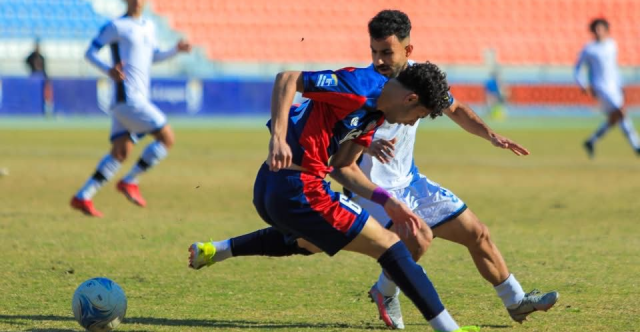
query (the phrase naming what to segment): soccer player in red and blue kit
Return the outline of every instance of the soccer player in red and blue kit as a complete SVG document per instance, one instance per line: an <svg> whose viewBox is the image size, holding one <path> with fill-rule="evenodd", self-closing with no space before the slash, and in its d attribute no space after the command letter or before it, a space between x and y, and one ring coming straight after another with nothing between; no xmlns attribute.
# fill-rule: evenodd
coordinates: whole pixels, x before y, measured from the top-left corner
<svg viewBox="0 0 640 332"><path fill-rule="evenodd" d="M408 207L368 180L356 163L358 157L371 142L374 131L385 119L390 123L413 124L423 117L438 117L450 103L446 76L434 64L426 63L408 67L395 78L389 80L371 67L359 69L349 68L336 71L304 72L285 72L278 74L272 95L269 154L267 160L260 169L255 182L253 203L262 219L279 231L279 235L262 237L255 241L255 246L263 246L272 256L324 252L331 256L343 249L360 253L375 258L400 288L413 302L436 331L474 331L476 327L460 328L446 310L424 270L415 263L407 249L396 234L385 229L364 210L345 196L332 190L324 178L329 173L346 188L383 206L401 232L416 233L423 222ZM190 267L197 269L213 264L216 249L211 242L196 242L190 246ZM296 109L289 110L296 92L301 92L308 100Z"/></svg>

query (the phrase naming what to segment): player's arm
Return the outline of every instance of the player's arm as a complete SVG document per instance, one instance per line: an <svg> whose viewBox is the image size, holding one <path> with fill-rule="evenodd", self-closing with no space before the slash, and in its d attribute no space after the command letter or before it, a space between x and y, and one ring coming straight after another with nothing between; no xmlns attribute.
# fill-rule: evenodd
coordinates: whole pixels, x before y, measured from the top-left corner
<svg viewBox="0 0 640 332"><path fill-rule="evenodd" d="M529 155L530 153L527 149L515 142L494 132L469 106L456 100L455 99L448 109L446 109L444 113L461 127L468 132L486 139L490 141L495 146L510 150L517 155Z"/></svg>
<svg viewBox="0 0 640 332"><path fill-rule="evenodd" d="M358 166L357 161L358 157L365 151L365 147L352 140L342 143L337 153L332 158L330 164L334 169L329 175L346 188L360 196L382 205L387 213L398 226L415 235L422 225L420 218L416 215L405 205L390 195L387 191L370 181Z"/></svg>
<svg viewBox="0 0 640 332"><path fill-rule="evenodd" d="M99 58L98 54L102 46L116 42L118 38L117 29L113 22L110 22L103 26L98 34L92 41L89 47L85 53L85 59L101 71L116 81L122 81L125 77L123 72L121 63L114 64L113 67Z"/></svg>
<svg viewBox="0 0 640 332"><path fill-rule="evenodd" d="M592 95L592 92L587 82L581 74L580 72L582 67L585 62L585 54L584 49L580 54L574 68L574 79L575 81L580 87L583 92L589 95Z"/></svg>
<svg viewBox="0 0 640 332"><path fill-rule="evenodd" d="M153 63L158 62L166 60L171 58L181 52L190 52L192 47L191 44L181 39L175 46L167 50L161 50L155 47L153 54Z"/></svg>
<svg viewBox="0 0 640 332"><path fill-rule="evenodd" d="M292 152L286 141L288 127L289 111L296 92L303 92L304 88L303 83L302 73L298 71L287 71L279 73L276 77L272 91L271 106L271 137L269 145L269 154L267 160L270 170L275 171L285 168L290 167L292 163Z"/></svg>

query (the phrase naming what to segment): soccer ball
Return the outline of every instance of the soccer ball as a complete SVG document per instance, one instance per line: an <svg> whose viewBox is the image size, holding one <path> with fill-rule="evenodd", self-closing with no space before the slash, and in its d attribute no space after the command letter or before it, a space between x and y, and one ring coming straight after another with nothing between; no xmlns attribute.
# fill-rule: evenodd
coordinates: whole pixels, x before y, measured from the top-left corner
<svg viewBox="0 0 640 332"><path fill-rule="evenodd" d="M74 293L72 301L72 308L75 319L84 328L92 332L107 332L112 330L117 327L124 318L127 307L127 300L124 292L118 284L107 278L97 277L86 281L79 285Z"/></svg>

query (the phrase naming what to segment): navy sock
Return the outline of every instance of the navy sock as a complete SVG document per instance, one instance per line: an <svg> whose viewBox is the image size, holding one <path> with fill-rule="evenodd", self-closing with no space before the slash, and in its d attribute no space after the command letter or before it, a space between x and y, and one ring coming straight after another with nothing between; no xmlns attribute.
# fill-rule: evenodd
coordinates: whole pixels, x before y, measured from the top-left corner
<svg viewBox="0 0 640 332"><path fill-rule="evenodd" d="M263 229L237 237L231 239L231 248L232 256L268 256L277 257L295 255L311 255L312 253L298 246L296 242L288 243L282 233L270 226L269 228Z"/></svg>
<svg viewBox="0 0 640 332"><path fill-rule="evenodd" d="M378 260L379 264L381 265L407 297L409 297L427 320L431 320L439 314L445 309L434 287L422 268L416 264L406 247L401 241L399 241L389 248Z"/></svg>

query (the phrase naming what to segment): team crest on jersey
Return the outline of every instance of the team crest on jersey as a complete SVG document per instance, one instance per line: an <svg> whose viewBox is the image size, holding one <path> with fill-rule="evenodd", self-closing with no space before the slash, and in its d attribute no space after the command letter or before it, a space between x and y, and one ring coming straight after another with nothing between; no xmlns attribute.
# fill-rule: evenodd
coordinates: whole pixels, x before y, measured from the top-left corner
<svg viewBox="0 0 640 332"><path fill-rule="evenodd" d="M318 87L333 87L338 86L338 80L337 75L333 74L320 74L316 83L317 88Z"/></svg>
<svg viewBox="0 0 640 332"><path fill-rule="evenodd" d="M352 126L356 126L358 125L359 117L355 117L353 118L352 119L350 125Z"/></svg>

